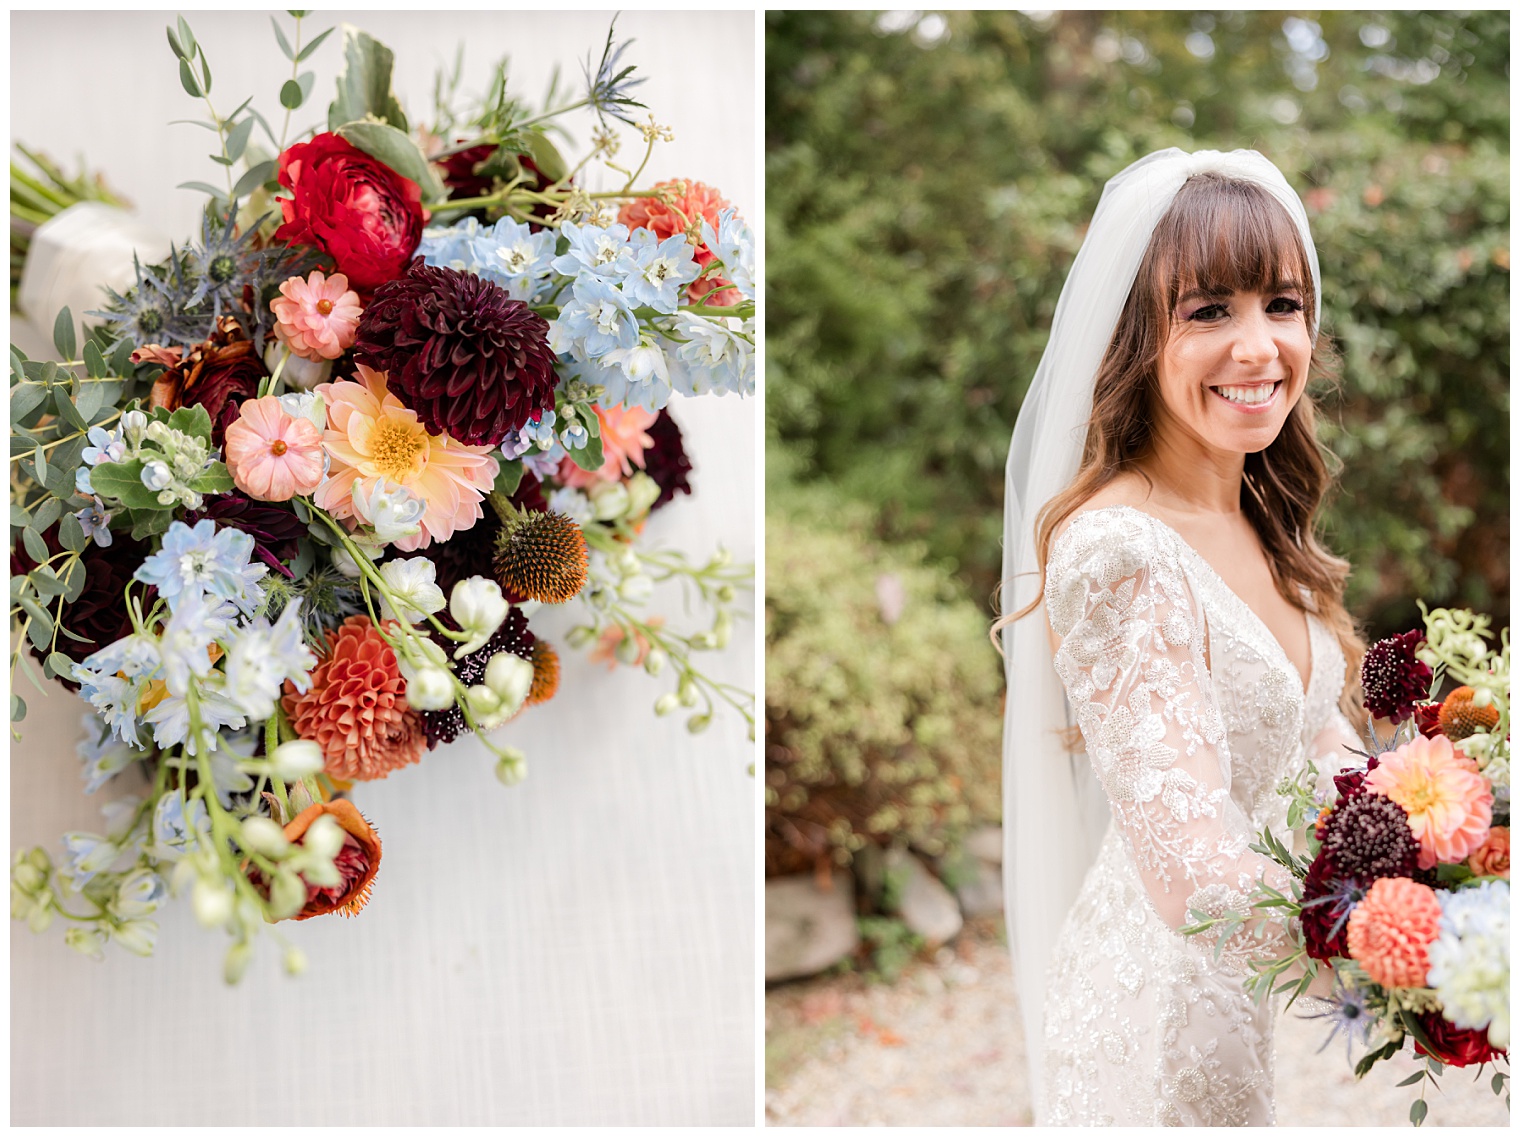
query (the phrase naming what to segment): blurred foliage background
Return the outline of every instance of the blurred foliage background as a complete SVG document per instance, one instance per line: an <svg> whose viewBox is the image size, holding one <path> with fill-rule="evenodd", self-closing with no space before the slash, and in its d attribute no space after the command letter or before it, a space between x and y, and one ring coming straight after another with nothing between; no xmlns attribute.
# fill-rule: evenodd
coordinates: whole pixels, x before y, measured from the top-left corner
<svg viewBox="0 0 1520 1137"><path fill-rule="evenodd" d="M790 12L766 15L768 535L767 835L772 872L810 844L793 830L820 797L835 801L831 859L847 864L852 844L905 838L869 825L887 803L919 804L909 840L939 845L996 812L996 736L984 743L984 722L998 720L997 658L972 643L986 629L962 618L969 604L989 620L999 568L1004 457L1012 425L1043 348L1059 291L1106 179L1155 148L1256 148L1277 163L1305 199L1322 266L1324 328L1343 356L1340 387L1320 390L1325 442L1342 467L1324 524L1329 545L1354 565L1347 601L1371 639L1418 625L1415 602L1474 607L1509 625L1508 529L1509 19L1507 12ZM831 657L845 667L891 640L900 656L895 679L852 678L868 712L826 707L798 670L807 622L783 617L804 594L819 613L861 604L864 574L890 575L912 565L911 605L924 609L907 635L882 615L837 627ZM963 684L947 711L944 653L989 669L994 681ZM889 794L872 771L894 769L913 753L919 775ZM869 803L838 804L867 783L876 787ZM972 767L992 778L993 794L966 782ZM795 560L785 542L810 542L813 555ZM994 753L968 760L963 744L973 739ZM868 742L858 731L860 715L875 716ZM947 736L937 716L959 714Z"/></svg>

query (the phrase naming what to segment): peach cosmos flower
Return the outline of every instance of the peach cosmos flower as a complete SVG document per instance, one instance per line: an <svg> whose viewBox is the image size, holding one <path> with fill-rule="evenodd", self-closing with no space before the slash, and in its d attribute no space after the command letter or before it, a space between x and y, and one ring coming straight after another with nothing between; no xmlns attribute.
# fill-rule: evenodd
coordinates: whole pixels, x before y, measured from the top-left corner
<svg viewBox="0 0 1520 1137"><path fill-rule="evenodd" d="M645 452L655 444L647 430L658 419L658 413L638 407L604 409L596 407L594 411L599 421L604 460L602 466L594 471L583 470L568 457L563 458L557 476L561 482L574 488L585 489L599 481L614 482L632 476L634 467L645 468Z"/></svg>
<svg viewBox="0 0 1520 1137"><path fill-rule="evenodd" d="M1473 852L1468 859L1468 866L1475 875L1484 876L1498 876L1509 880L1510 832L1504 825L1490 828L1488 836L1483 845Z"/></svg>
<svg viewBox="0 0 1520 1137"><path fill-rule="evenodd" d="M396 655L366 615L349 616L338 629L327 632L328 650L312 672L308 690L301 694L287 681L282 706L300 737L316 742L323 751L326 773L338 780L372 780L386 777L392 771L419 760L426 744L420 714L408 705Z"/></svg>
<svg viewBox="0 0 1520 1137"><path fill-rule="evenodd" d="M317 489L315 503L338 519L355 517L353 495L356 481L368 497L383 479L401 485L425 503L420 532L393 543L400 551L414 551L468 529L483 516L481 501L492 488L499 467L488 446L467 446L446 435L429 435L416 415L387 390L387 375L358 364L358 381L319 384L316 389L326 403L328 418L323 444L332 461L328 479Z"/></svg>
<svg viewBox="0 0 1520 1137"><path fill-rule="evenodd" d="M1429 969L1428 948L1438 935L1441 915L1440 902L1431 888L1407 878L1389 877L1375 881L1365 897L1351 913L1347 927L1347 943L1350 956L1364 967L1372 981L1387 987L1419 987L1425 985Z"/></svg>
<svg viewBox="0 0 1520 1137"><path fill-rule="evenodd" d="M224 437L224 456L235 485L249 496L262 501L286 501L298 494L310 494L322 483L325 463L321 436L312 421L290 415L274 395L244 401L239 408L239 417L227 427Z"/></svg>
<svg viewBox="0 0 1520 1137"><path fill-rule="evenodd" d="M326 278L321 270L315 270L306 279L294 275L280 284L281 297L271 300L271 308L276 317L275 334L294 354L315 362L335 359L353 345L362 311L358 294L349 288L347 277L340 272Z"/></svg>
<svg viewBox="0 0 1520 1137"><path fill-rule="evenodd" d="M1487 840L1492 816L1493 792L1472 758L1455 750L1446 736L1429 737L1419 736L1380 758L1378 767L1367 775L1364 784L1371 791L1383 794L1405 810L1412 833L1420 844L1419 868L1429 869L1440 863L1455 863L1464 861Z"/></svg>
<svg viewBox="0 0 1520 1137"><path fill-rule="evenodd" d="M676 179L658 183L654 188L670 191L667 201L657 197L640 198L624 205L619 212L617 221L632 228L650 229L662 240L676 234L687 233L698 243L694 256L697 264L704 269L713 261L715 254L702 243L700 224L704 219L716 230L721 211L732 204L718 191L702 183ZM689 301L695 304L715 289L731 283L721 277L705 276L691 283L687 290ZM706 302L716 306L734 306L743 299L737 289L727 288L708 298Z"/></svg>
<svg viewBox="0 0 1520 1137"><path fill-rule="evenodd" d="M307 884L308 896L305 906L292 919L301 920L336 912L348 917L356 916L368 901L381 858L381 843L373 828L352 803L342 799L312 804L284 826L284 834L291 843L300 843L314 821L325 814L332 817L344 832L344 842L334 861L342 879L340 885L329 887Z"/></svg>

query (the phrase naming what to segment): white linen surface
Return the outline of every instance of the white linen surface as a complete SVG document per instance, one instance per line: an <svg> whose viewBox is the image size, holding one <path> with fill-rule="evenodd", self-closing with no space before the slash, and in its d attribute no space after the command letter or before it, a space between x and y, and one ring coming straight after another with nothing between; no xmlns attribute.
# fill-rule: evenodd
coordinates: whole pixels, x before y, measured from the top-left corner
<svg viewBox="0 0 1520 1137"><path fill-rule="evenodd" d="M473 741L446 748L352 795L383 837L385 857L370 906L354 921L329 918L278 926L311 960L304 978L284 977L276 944L267 933L241 986L226 988L219 975L227 938L196 926L183 900L160 911L160 947L149 961L110 948L101 964L65 949L57 925L41 937L14 923L11 938L11 1120L13 1124L751 1124L754 1119L756 783L747 771L755 752L737 715L719 715L706 735L691 738L680 716L656 720L649 707L669 684L623 667L614 673L566 650L561 696L500 732L529 753L529 780L510 790L494 781L491 755ZM216 181L206 130L164 124L204 112L180 88L162 28L172 14L28 12L12 14L12 136L73 167L79 154L133 200L146 224L179 241L192 232L204 196L172 187L186 180ZM752 14L627 12L617 26L647 83L635 92L677 136L657 151L641 183L682 175L719 187L755 223ZM396 90L414 120L430 119L432 72L465 40L466 87L479 91L492 58L511 54L515 89L539 98L554 62L578 82L580 60L606 37L607 13L371 13L351 18L397 53ZM754 560L755 403L732 398L681 401L674 407L695 466L695 493L655 517L645 534L656 545L703 556L720 540L742 561ZM87 799L73 750L82 703L55 687L46 699L23 687L32 709L11 755L11 849L41 844L57 856L62 831L101 828L98 807L113 788ZM197 13L188 17L211 62L216 109L224 113L250 94L279 130L278 84L289 74L264 14ZM292 120L301 127L324 116L342 50L337 31L307 64L318 73L313 98ZM754 688L754 625L744 619L712 673ZM575 604L533 620L534 630L561 644ZM11 335L32 354L52 353L36 330L18 323ZM676 589L662 597L672 625L691 627ZM318 11L305 23L316 31L342 18ZM623 158L643 149L627 129Z"/></svg>

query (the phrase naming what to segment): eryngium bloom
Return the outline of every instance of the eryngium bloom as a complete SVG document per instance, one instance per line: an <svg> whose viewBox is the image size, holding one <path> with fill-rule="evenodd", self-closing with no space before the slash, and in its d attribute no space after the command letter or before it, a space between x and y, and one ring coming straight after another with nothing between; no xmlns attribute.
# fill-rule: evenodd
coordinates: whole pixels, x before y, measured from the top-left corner
<svg viewBox="0 0 1520 1137"><path fill-rule="evenodd" d="M548 322L496 284L473 274L428 265L417 257L404 276L379 287L361 319L354 350L356 360L388 374L391 391L418 416L430 434L445 434L467 445L499 445L507 434L554 406L555 356L547 344Z"/></svg>
<svg viewBox="0 0 1520 1137"><path fill-rule="evenodd" d="M579 525L569 517L555 512L528 513L519 520L505 522L498 536L493 564L496 580L504 590L547 603L556 604L567 601L579 592L587 580L589 561L585 540Z"/></svg>
<svg viewBox="0 0 1520 1137"><path fill-rule="evenodd" d="M1414 714L1415 704L1426 699L1432 677L1431 669L1414 655L1415 649L1424 641L1424 633L1418 629L1378 641L1367 652L1362 663L1361 676L1367 709L1377 717L1400 722Z"/></svg>

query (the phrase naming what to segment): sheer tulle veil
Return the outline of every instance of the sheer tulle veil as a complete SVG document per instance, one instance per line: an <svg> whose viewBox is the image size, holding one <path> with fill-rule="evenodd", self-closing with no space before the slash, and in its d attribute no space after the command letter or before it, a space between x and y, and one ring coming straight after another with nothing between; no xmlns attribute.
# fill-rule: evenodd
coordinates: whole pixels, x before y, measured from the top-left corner
<svg viewBox="0 0 1520 1137"><path fill-rule="evenodd" d="M1095 376L1156 225L1187 178L1205 171L1259 183L1281 202L1300 230L1313 271L1316 299L1314 326L1318 326L1319 269L1302 202L1276 167L1256 151L1186 153L1176 148L1151 153L1109 180L1058 301L1049 341L1015 425L1006 470L1002 612L1017 612L1038 596L1041 576L1035 541L1035 520L1046 502L1075 479L1091 411ZM1004 875L1009 938L1018 983L1034 1088L1040 1080L1045 977L1058 931L1093 861L1108 821L1107 805L1084 753L1068 753L1060 737L1069 724L1065 695L1054 669L1045 620L1040 609L1002 629L1007 687L1003 751Z"/></svg>

